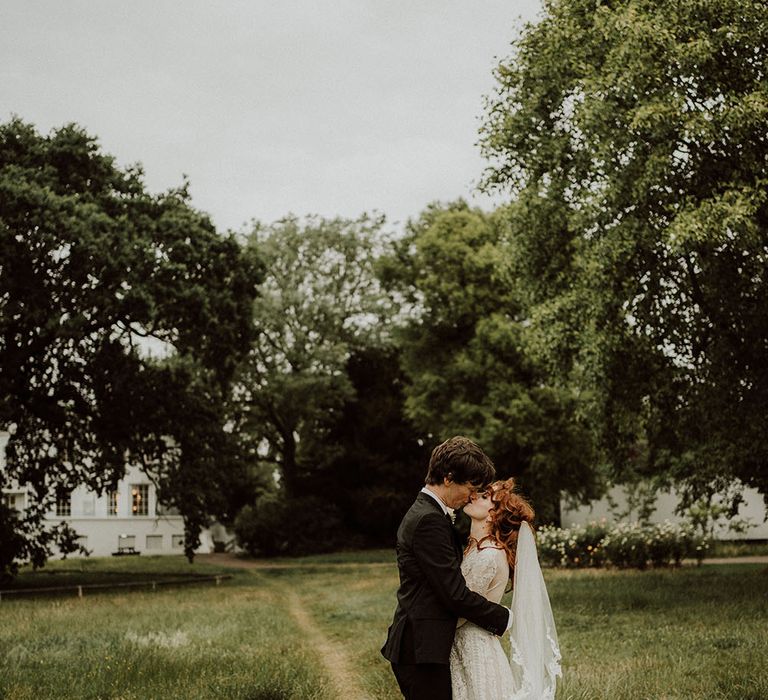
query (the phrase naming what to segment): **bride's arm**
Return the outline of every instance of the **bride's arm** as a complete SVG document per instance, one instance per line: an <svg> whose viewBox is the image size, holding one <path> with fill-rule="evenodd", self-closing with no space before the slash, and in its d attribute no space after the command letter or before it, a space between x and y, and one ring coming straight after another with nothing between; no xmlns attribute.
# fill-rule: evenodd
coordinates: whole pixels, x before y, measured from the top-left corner
<svg viewBox="0 0 768 700"><path fill-rule="evenodd" d="M500 603L506 590L509 579L509 567L504 550L494 548L495 572L484 594L486 598L492 602Z"/></svg>
<svg viewBox="0 0 768 700"><path fill-rule="evenodd" d="M484 597L488 600L498 604L503 596L508 578L508 566L506 560L506 556L503 551L492 547L488 547L482 551L479 557L467 573L465 579L468 588ZM468 621L464 618L459 618L456 626L457 630Z"/></svg>

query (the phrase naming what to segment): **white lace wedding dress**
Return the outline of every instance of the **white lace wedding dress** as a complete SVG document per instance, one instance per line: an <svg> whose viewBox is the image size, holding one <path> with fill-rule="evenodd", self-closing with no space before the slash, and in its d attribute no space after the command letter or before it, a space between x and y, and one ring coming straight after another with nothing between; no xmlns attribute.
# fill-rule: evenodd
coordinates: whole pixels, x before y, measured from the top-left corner
<svg viewBox="0 0 768 700"><path fill-rule="evenodd" d="M451 680L454 700L554 700L557 678L562 676L560 650L549 598L539 562L533 531L525 521L521 526L517 547L512 606L512 625L509 633L510 657L506 656L498 637L465 620L459 621L450 657ZM506 556L502 550L485 545L481 550L474 546L466 555L461 566L468 587L493 602L500 603L508 582L509 572Z"/></svg>
<svg viewBox="0 0 768 700"><path fill-rule="evenodd" d="M515 687L509 660L502 647L498 637L468 621L460 620L450 657L453 700L505 700L515 696ZM486 544L480 550L474 547L465 555L461 567L468 587L491 601L500 603L509 579L509 569L505 553Z"/></svg>

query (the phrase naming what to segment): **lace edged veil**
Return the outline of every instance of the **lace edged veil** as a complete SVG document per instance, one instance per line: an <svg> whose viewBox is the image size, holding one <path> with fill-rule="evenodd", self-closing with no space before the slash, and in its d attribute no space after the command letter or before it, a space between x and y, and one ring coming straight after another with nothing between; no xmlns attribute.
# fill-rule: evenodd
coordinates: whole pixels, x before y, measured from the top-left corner
<svg viewBox="0 0 768 700"><path fill-rule="evenodd" d="M513 622L510 632L510 664L517 691L510 700L553 700L555 695L556 678L562 675L560 663L561 657L555 624L547 591L538 558L534 534L528 522L522 521L517 544L512 607Z"/></svg>

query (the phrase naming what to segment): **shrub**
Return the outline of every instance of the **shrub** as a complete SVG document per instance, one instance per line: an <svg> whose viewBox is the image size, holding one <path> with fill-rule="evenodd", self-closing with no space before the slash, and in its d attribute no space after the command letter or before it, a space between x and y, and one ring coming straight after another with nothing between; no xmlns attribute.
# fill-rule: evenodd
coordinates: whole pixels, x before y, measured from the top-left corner
<svg viewBox="0 0 768 700"><path fill-rule="evenodd" d="M239 545L254 556L300 555L330 551L341 545L345 540L339 512L335 506L315 497L307 497L288 499L271 494L261 497L253 506L245 506L235 519L234 528Z"/></svg>
<svg viewBox="0 0 768 700"><path fill-rule="evenodd" d="M636 568L643 569L647 566L649 551L646 528L639 523L618 523L607 535L602 544L607 559L611 564L620 568Z"/></svg>
<svg viewBox="0 0 768 700"><path fill-rule="evenodd" d="M540 560L543 565L554 566L567 566L567 560L565 543L568 530L551 526L542 526L537 531L537 542Z"/></svg>
<svg viewBox="0 0 768 700"><path fill-rule="evenodd" d="M621 568L632 568L645 569L648 565L659 566L679 565L684 558L695 558L701 562L709 548L709 541L690 523L675 524L668 521L653 525L643 525L639 523L621 523L610 526L602 521L566 529L545 526L538 530L539 555L543 564L553 566L576 567L596 567L608 564Z"/></svg>
<svg viewBox="0 0 768 700"><path fill-rule="evenodd" d="M655 525L649 534L648 543L648 557L652 565L658 567L672 564L679 565L682 558L685 553L686 548L684 543L680 536L679 530L669 522L662 523L664 524Z"/></svg>
<svg viewBox="0 0 768 700"><path fill-rule="evenodd" d="M678 545L679 551L675 550L677 564L682 558L687 557L695 558L700 563L711 548L712 542L711 536L707 535L700 531L693 524L687 524L681 527L681 531L678 540Z"/></svg>
<svg viewBox="0 0 768 700"><path fill-rule="evenodd" d="M372 487L355 491L350 494L348 507L351 513L350 524L351 528L365 537L367 541L383 544L393 545L399 523L413 501L413 494L408 491L404 492L385 487Z"/></svg>
<svg viewBox="0 0 768 700"><path fill-rule="evenodd" d="M608 528L605 522L592 522L585 526L578 526L568 529L563 529L550 526L542 526L537 533L537 539L541 558L543 563L553 566L582 567L597 567L604 564L604 556L602 542L608 532Z"/></svg>

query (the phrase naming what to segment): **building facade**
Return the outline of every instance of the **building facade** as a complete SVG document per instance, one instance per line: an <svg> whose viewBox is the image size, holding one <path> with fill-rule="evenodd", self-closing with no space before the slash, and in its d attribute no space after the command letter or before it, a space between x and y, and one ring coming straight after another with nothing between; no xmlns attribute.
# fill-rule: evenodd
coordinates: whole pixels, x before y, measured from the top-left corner
<svg viewBox="0 0 768 700"><path fill-rule="evenodd" d="M624 520L637 520L639 513L631 509L627 490L620 486L615 486L610 489L607 497L593 501L587 506L571 507L565 502L561 503L561 521L563 527L573 527L604 518L609 522L615 521L615 512L628 513ZM715 523L714 534L715 538L721 540L768 540L768 524L766 520L767 512L765 502L761 494L754 489L745 489L744 500L735 519L747 523L748 527L743 531L733 531L725 520ZM667 520L678 523L684 519L674 511L681 500L674 490L657 492L650 523L659 523Z"/></svg>
<svg viewBox="0 0 768 700"><path fill-rule="evenodd" d="M127 467L125 475L114 492L99 495L83 487L61 496L45 518L51 523L67 522L78 534L80 543L94 556L105 556L132 548L136 552L150 554L182 554L184 549L184 533L183 520L176 510L164 508L158 500L155 486L140 468L131 465ZM24 485L12 483L2 490L2 498L6 505L20 511L27 507L30 495ZM211 529L201 532L201 544L195 551L199 553L213 551L213 537ZM7 432L0 431L0 469L5 469L5 449L9 436Z"/></svg>

